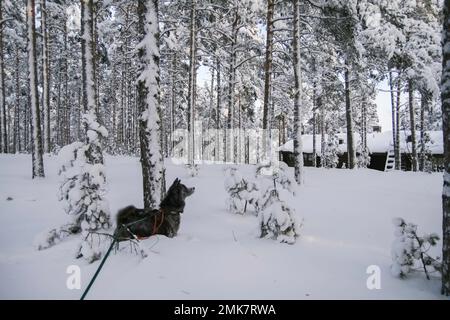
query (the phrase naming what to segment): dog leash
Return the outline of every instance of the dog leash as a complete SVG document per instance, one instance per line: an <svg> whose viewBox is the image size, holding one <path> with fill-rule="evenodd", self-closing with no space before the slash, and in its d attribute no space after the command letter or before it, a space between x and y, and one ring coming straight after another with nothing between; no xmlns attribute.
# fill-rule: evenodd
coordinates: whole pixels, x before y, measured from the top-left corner
<svg viewBox="0 0 450 320"><path fill-rule="evenodd" d="M103 266L110 254L113 247L117 241L117 237L113 236L113 240L111 244L101 262L95 273L84 292L80 299L80 300L84 300L84 299L95 281ZM120 225L123 227L132 235L135 240L139 243L139 240L136 235L132 233L128 226L137 222L139 221L135 221L135 222L125 225L125 224Z"/></svg>
<svg viewBox="0 0 450 320"><path fill-rule="evenodd" d="M84 300L91 287L95 281L104 264L110 253L113 247L117 240L114 236L114 239L111 244L107 252L103 258L93 277L87 287L80 299L80 300Z"/></svg>
<svg viewBox="0 0 450 320"><path fill-rule="evenodd" d="M95 273L84 292L80 299L83 301L99 274L111 251L113 247L117 241L117 238L113 236L113 240ZM164 210L160 209L159 211L161 214L161 219L158 225L157 219L157 214L155 217L155 221L154 223L152 235L156 234L163 223L165 217ZM129 226L142 221L149 217L146 217L139 220L126 224L122 224L121 227L125 228L135 240L139 243L140 239L130 230ZM142 247L141 250L142 252Z"/></svg>

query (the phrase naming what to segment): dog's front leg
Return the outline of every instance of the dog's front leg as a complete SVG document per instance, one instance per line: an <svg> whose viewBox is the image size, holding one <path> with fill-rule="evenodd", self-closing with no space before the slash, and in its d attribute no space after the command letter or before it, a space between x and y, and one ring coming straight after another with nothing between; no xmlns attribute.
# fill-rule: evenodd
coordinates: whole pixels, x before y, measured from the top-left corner
<svg viewBox="0 0 450 320"><path fill-rule="evenodd" d="M142 259L146 259L144 258L148 257L148 254L145 248L142 247L140 243L139 244L140 252Z"/></svg>
<svg viewBox="0 0 450 320"><path fill-rule="evenodd" d="M123 226L133 238L135 240L131 240L133 244L133 241L135 241L135 243L139 249L141 256L143 259L147 257L148 255L148 254L145 249L141 246L141 243L139 239L126 225L122 224L122 228Z"/></svg>

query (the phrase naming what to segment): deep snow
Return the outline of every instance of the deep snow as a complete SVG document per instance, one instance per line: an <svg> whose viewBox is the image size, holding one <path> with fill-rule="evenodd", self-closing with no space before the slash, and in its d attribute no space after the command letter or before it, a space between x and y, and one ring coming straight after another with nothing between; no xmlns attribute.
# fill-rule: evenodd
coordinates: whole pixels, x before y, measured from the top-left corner
<svg viewBox="0 0 450 320"><path fill-rule="evenodd" d="M109 258L87 298L96 299L378 299L440 299L440 280L435 278L428 282L422 274L403 280L392 277L389 270L391 262L390 249L394 237L392 219L399 216L419 225L419 232L435 232L441 235L441 197L442 175L404 172L381 172L369 170L316 169L306 168L306 184L297 195L295 205L297 217L304 218L301 236L294 245L281 244L271 240L258 238L258 219L252 215L240 216L226 212L223 165L201 165L198 177L189 177L184 167L174 165L166 160L168 185L178 176L187 186L196 186L196 193L188 199L178 236L171 239L162 236L152 237L142 242L151 254L144 260L126 248ZM66 270L69 265L80 265L82 274L82 289L86 286L100 262L89 265L72 257L80 238L73 237L45 251L36 251L32 245L34 237L43 230L63 223L67 218L57 198L58 183L56 157L44 157L46 178L33 181L31 177L31 158L27 155L0 155L0 298L79 299L83 291L66 289ZM109 184L108 200L113 214L120 208L130 204L142 207L142 185L138 158L106 157L107 176ZM368 290L366 268L371 265L378 265L381 269L381 290ZM250 174L253 166L239 166L245 174Z"/></svg>

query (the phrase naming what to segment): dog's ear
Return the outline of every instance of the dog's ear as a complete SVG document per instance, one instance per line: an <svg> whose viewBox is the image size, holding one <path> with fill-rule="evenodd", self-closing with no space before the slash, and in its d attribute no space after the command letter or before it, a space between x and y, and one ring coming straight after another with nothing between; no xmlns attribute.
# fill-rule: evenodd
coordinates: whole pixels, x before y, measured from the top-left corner
<svg viewBox="0 0 450 320"><path fill-rule="evenodd" d="M177 178L176 178L173 183L173 186L175 186L179 184L180 180Z"/></svg>

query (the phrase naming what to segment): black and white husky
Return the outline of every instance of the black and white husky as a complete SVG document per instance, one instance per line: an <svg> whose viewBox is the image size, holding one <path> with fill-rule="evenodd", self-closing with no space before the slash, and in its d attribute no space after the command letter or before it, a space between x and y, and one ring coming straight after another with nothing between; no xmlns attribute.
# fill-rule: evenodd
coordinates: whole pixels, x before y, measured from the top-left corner
<svg viewBox="0 0 450 320"><path fill-rule="evenodd" d="M120 210L117 215L117 223L114 235L117 241L147 238L155 234L161 234L170 237L176 236L180 225L180 215L184 210L186 198L194 193L195 187L189 188L179 182L181 181L177 178L168 190L165 197L162 201L159 209L139 209L133 206L129 206Z"/></svg>

